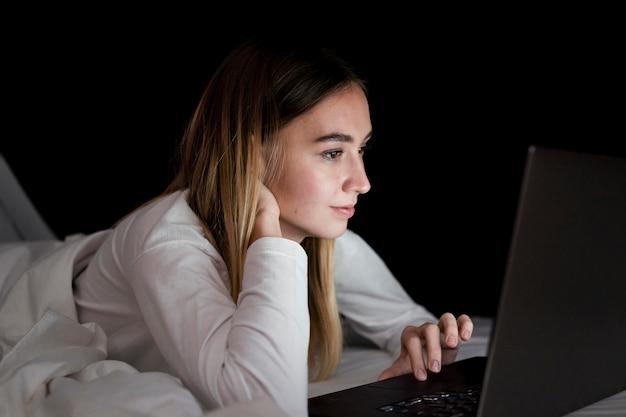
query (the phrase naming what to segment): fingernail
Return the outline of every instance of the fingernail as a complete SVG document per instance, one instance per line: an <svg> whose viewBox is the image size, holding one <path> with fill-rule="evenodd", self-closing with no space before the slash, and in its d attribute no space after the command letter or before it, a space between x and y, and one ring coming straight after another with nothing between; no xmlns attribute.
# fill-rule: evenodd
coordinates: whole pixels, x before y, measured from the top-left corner
<svg viewBox="0 0 626 417"><path fill-rule="evenodd" d="M421 381L422 381L426 380L427 376L425 371L422 369L418 369L416 373L416 378Z"/></svg>
<svg viewBox="0 0 626 417"><path fill-rule="evenodd" d="M457 338L454 336L448 336L447 339L447 344L451 346L457 345L456 344L457 342Z"/></svg>
<svg viewBox="0 0 626 417"><path fill-rule="evenodd" d="M439 372L440 370L440 365L439 361L435 360L434 359L431 363L431 370L434 372Z"/></svg>
<svg viewBox="0 0 626 417"><path fill-rule="evenodd" d="M463 333L463 338L466 340L470 338L470 332L467 330L466 329Z"/></svg>

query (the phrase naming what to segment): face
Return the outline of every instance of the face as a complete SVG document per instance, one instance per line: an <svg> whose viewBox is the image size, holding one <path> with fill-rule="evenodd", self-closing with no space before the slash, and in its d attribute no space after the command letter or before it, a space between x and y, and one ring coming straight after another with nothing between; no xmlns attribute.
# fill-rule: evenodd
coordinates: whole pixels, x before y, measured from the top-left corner
<svg viewBox="0 0 626 417"><path fill-rule="evenodd" d="M355 84L326 98L309 111L297 117L279 131L278 139L284 148L285 163L279 179L270 189L276 198L281 212L281 229L284 237L300 242L306 237L311 236L330 239L338 237L346 231L348 219L353 215L358 196L369 191L370 185L364 169L363 154L365 144L371 135L372 128L367 100L362 90Z"/></svg>

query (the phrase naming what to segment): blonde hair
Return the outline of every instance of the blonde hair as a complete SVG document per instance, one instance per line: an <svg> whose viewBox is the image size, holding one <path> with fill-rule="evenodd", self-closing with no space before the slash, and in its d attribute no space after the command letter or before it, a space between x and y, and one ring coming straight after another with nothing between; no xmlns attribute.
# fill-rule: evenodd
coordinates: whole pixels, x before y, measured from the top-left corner
<svg viewBox="0 0 626 417"><path fill-rule="evenodd" d="M279 178L282 169L283 149L277 139L277 132L290 121L313 107L325 97L352 84L359 85L365 93L364 83L345 62L324 49L288 48L283 45L246 42L232 52L218 68L206 88L184 134L179 151L178 172L163 194L189 188L188 203L201 222L207 239L217 248L225 261L229 276L231 297L235 303L242 288L243 268L249 241L255 223L259 177L268 186ZM334 240L308 237L301 243L308 256L308 274L310 327L309 356L309 373L311 381L324 380L333 373L340 360L342 349L342 333L334 288L333 269Z"/></svg>

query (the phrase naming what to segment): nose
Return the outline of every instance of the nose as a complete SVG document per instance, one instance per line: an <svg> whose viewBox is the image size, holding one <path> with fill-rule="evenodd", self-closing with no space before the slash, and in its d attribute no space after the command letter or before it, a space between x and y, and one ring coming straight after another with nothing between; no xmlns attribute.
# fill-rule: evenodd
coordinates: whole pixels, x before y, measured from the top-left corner
<svg viewBox="0 0 626 417"><path fill-rule="evenodd" d="M352 162L348 175L344 184L344 191L349 192L357 192L358 194L362 194L366 193L370 190L371 186L366 173L363 161L363 159L359 157Z"/></svg>

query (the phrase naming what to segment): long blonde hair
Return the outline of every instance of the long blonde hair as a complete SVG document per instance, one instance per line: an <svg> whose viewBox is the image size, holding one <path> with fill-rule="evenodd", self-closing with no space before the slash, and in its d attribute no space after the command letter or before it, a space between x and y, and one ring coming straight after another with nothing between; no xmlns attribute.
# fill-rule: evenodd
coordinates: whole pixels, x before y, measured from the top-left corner
<svg viewBox="0 0 626 417"><path fill-rule="evenodd" d="M277 140L277 132L290 121L309 110L327 96L351 84L357 84L365 91L364 83L345 62L327 50L303 47L289 48L282 45L253 42L246 42L233 51L218 68L206 88L185 132L180 148L178 172L163 194L189 188L188 203L202 223L206 238L218 249L224 259L229 275L231 295L235 303L242 288L243 267L250 237L254 226L258 192L257 180L261 177L266 185L270 185L280 177L284 152ZM333 270L334 240L308 237L301 243L308 256L308 299L310 319L309 370L310 380L324 380L332 374L339 362L342 350L342 333L334 289Z"/></svg>

